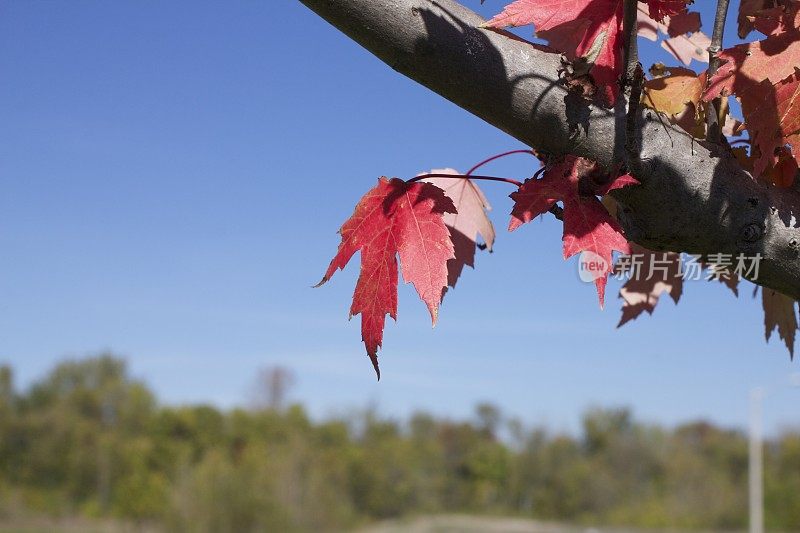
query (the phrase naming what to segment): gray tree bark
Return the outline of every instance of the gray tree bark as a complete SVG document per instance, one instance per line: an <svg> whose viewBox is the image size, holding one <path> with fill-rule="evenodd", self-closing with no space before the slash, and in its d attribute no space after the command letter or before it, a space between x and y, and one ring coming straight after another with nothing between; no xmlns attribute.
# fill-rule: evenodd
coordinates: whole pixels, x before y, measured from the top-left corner
<svg viewBox="0 0 800 533"><path fill-rule="evenodd" d="M571 153L589 158L610 169L616 162L625 161L625 103L612 110L586 104L566 90L559 77L561 56L521 40L508 33L480 29L483 18L453 0L299 0L400 73L411 78L533 148L554 155ZM652 111L642 110L638 119L637 141L641 158L630 169L643 185L613 191L621 207L619 217L628 238L649 248L701 254L762 254L757 283L800 300L800 225L795 216L800 210L800 193L793 189L780 189L754 181L723 148L696 141L681 130L663 124Z"/></svg>

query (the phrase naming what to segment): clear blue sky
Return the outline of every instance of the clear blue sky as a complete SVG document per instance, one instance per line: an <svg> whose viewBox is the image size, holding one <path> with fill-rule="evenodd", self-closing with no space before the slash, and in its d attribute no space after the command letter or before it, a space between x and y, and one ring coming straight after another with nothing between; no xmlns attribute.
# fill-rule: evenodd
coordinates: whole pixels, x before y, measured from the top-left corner
<svg viewBox="0 0 800 533"><path fill-rule="evenodd" d="M381 412L399 417L419 408L454 417L469 416L476 401L489 400L528 422L573 431L587 406L630 405L641 418L670 424L701 417L732 426L747 423L747 392L752 386L777 384L799 369L779 342L764 343L761 310L745 286L738 302L722 287L690 282L678 307L664 300L655 313L615 331L619 311L614 281L609 287L606 311L598 310L594 288L578 281L575 264L561 260L559 225L548 217L509 235L504 231L510 206L505 185L486 186L500 234L494 254L482 254L446 299L435 331L410 285L400 287L399 324L388 323L381 360L384 379L377 384L360 340L358 319L346 321L358 263L320 289L313 289L338 245L337 229L380 174L408 177L428 168L450 166L463 169L484 157L521 144L391 70L296 2L114 1L43 2L20 0L0 3L0 346L0 362L12 364L22 385L40 376L58 360L108 349L128 357L133 373L149 383L168 402L211 402L223 406L245 403L259 367L283 365L297 372L293 398L304 401L317 417L373 403ZM799 391L779 387L766 401L768 429L797 424ZM493 165L491 173L524 178L533 172L530 162L520 157ZM467 1L487 15L501 7L501 1ZM644 59L671 61L646 47Z"/></svg>

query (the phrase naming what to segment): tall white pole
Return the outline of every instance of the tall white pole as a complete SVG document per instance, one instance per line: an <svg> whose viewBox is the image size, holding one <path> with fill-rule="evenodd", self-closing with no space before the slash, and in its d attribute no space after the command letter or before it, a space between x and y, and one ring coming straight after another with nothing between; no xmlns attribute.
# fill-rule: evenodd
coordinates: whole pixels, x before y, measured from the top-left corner
<svg viewBox="0 0 800 533"><path fill-rule="evenodd" d="M750 397L749 467L749 533L763 533L764 529L763 494L763 470L762 437L762 402L764 391L760 386L751 390Z"/></svg>

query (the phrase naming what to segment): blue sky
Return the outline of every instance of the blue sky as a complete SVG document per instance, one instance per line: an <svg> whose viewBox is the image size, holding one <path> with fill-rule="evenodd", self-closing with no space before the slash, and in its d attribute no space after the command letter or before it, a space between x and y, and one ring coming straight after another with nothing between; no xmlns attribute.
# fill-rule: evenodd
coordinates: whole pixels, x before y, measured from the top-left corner
<svg viewBox="0 0 800 533"><path fill-rule="evenodd" d="M610 283L605 312L598 309L594 288L578 281L575 263L562 261L559 226L550 216L508 235L509 189L500 183L485 186L499 233L495 254L482 253L445 300L437 327L432 331L427 311L410 286L400 286L399 323L388 322L381 362L384 378L377 384L360 340L358 319L346 321L357 270L356 262L321 289L313 289L338 245L336 230L380 175L411 176L426 169L447 166L463 169L491 154L521 147L519 143L390 69L296 2L102 1L43 2L19 0L0 3L0 298L0 362L13 365L21 385L41 376L59 359L110 350L128 358L133 374L148 381L167 402L210 402L223 406L246 403L258 369L272 365L289 366L298 377L292 398L305 402L316 417L339 413L368 404L399 418L418 408L453 417L469 416L476 401L493 401L511 415L560 430L575 430L586 407L630 405L640 418L671 424L700 417L742 427L747 421L747 393L755 385L776 386L765 401L767 427L772 431L800 422L795 408L800 392L780 385L798 368L779 342L764 343L761 310L745 287L738 301L723 288L702 282L689 283L679 307L663 300L653 317L643 317L618 330L617 283ZM493 164L486 172L523 179L536 169L522 156ZM499 1L466 0L487 16L502 7ZM674 62L645 45L644 60ZM706 25L711 6L701 2Z"/></svg>

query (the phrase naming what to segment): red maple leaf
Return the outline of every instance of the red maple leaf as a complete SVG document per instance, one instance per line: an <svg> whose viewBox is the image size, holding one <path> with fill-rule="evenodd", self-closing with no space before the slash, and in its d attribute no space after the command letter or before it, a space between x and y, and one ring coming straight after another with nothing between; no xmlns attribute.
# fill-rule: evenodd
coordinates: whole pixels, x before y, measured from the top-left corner
<svg viewBox="0 0 800 533"><path fill-rule="evenodd" d="M342 238L338 251L317 287L329 280L337 269L343 269L357 250L361 251L361 267L349 315L362 314L362 338L379 380L380 374L376 352L382 343L386 313L396 320L397 304L398 269L396 256L399 252L404 280L413 284L420 297L427 305L435 326L443 292L447 284L447 261L454 257L453 246L443 219L443 213L457 213L454 205L441 189L431 184L422 182L408 183L397 178L389 179L381 177L376 186L359 201L352 216L344 223L339 232Z"/></svg>
<svg viewBox="0 0 800 533"><path fill-rule="evenodd" d="M657 21L661 22L666 17L673 17L686 12L687 4L693 3L693 0L647 0L650 17Z"/></svg>
<svg viewBox="0 0 800 533"><path fill-rule="evenodd" d="M738 36L745 39L749 33L754 29L754 20L760 11L775 7L775 0L740 0L739 9L737 20L738 26Z"/></svg>
<svg viewBox="0 0 800 533"><path fill-rule="evenodd" d="M783 11L780 20L764 31L774 32L764 40L739 45L721 52L719 57L725 62L710 81L709 87L704 96L705 101L721 95L734 94L741 102L745 125L749 132L755 151L754 173L759 176L777 166L786 167L786 161L780 159L787 145L793 145L794 170L800 162L800 66L800 5L794 4L787 11ZM781 174L792 173L784 170Z"/></svg>
<svg viewBox="0 0 800 533"><path fill-rule="evenodd" d="M515 202L509 227L510 232L546 212L558 201L563 202L563 255L565 260L583 251L589 251L601 257L605 262L605 270L595 281L601 308L604 302L605 287L612 263L613 250L628 254L630 250L629 244L616 220L611 217L596 195L603 195L614 189L639 183L631 176L626 174L604 184L597 184L594 179L598 176L595 164L588 160L570 155L560 162L547 169L541 179L529 179L515 192L510 195Z"/></svg>
<svg viewBox="0 0 800 533"><path fill-rule="evenodd" d="M484 24L484 27L497 28L534 24L537 37L548 40L551 46L563 53L572 61L583 57L591 67L590 72L595 81L601 88L608 103L614 103L619 90L617 81L622 73L622 52L624 39L622 35L622 18L623 0L515 0L500 13ZM647 0L651 16L657 20L663 20L665 16L678 14L686 10L686 2L682 0Z"/></svg>
<svg viewBox="0 0 800 533"><path fill-rule="evenodd" d="M670 37L675 37L699 31L702 25L701 20L700 13L696 12L686 12L671 16L667 28L667 32Z"/></svg>
<svg viewBox="0 0 800 533"><path fill-rule="evenodd" d="M797 302L790 298L782 294L767 288L762 288L762 303L764 311L765 329L765 336L768 343L773 331L777 330L780 338L785 344L790 353L790 357L793 357L795 338L798 327L797 309L796 311Z"/></svg>
<svg viewBox="0 0 800 533"><path fill-rule="evenodd" d="M617 328L637 318L644 312L652 315L662 294L668 294L673 300L677 304L682 294L683 286L683 280L680 254L673 252L655 252L632 242L630 256L621 257L614 269L622 273L630 273L630 277L620 289L619 296L623 301L621 318Z"/></svg>
<svg viewBox="0 0 800 533"><path fill-rule="evenodd" d="M784 31L791 31L794 27L794 13L797 8L796 0L763 0L759 2L744 0L740 3L739 22L740 35L743 39L753 28L765 35L775 35Z"/></svg>
<svg viewBox="0 0 800 533"><path fill-rule="evenodd" d="M487 214L491 207L488 201L479 187L474 181L466 178L455 179L440 177L430 177L423 180L442 189L453 202L457 210L457 214L447 213L443 215L443 220L449 231L454 248L455 257L448 262L448 286L455 288L456 283L463 270L464 266L474 267L474 261L479 233L484 243L481 247L492 251L495 238L495 231L492 223ZM460 175L455 169L435 169L429 172L435 174L447 174Z"/></svg>
<svg viewBox="0 0 800 533"><path fill-rule="evenodd" d="M657 41L659 32L669 35L671 38L661 41L661 47L683 63L689 65L693 59L700 62L708 62L707 48L711 43L710 38L700 31L701 22L699 13L693 12L680 13L660 22L653 19L641 4L637 10L638 35L652 41Z"/></svg>
<svg viewBox="0 0 800 533"><path fill-rule="evenodd" d="M622 8L623 0L516 0L510 4L499 14L486 23L486 27L498 28L534 24L537 36L548 40L552 46L562 52L571 60L583 57L592 66L590 72L596 83L600 86L607 101L613 103L619 91L617 80L622 71Z"/></svg>

